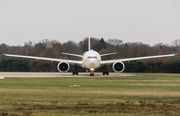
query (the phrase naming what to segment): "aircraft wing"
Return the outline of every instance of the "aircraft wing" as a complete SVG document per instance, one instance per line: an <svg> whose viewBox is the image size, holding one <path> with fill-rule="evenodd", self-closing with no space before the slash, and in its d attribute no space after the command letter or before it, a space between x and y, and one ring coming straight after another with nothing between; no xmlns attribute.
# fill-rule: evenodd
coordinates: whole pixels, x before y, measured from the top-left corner
<svg viewBox="0 0 180 116"><path fill-rule="evenodd" d="M131 58L119 59L111 60L101 61L102 66L104 64L110 64L116 62L120 61L118 62L122 61L120 62L127 61L140 60L148 59L155 58L167 57L171 57L177 55L175 54L170 54L166 55L162 55L152 56L141 57Z"/></svg>
<svg viewBox="0 0 180 116"><path fill-rule="evenodd" d="M12 57L25 58L31 59L42 60L51 61L55 61L59 62L63 61L67 62L71 64L82 64L82 61L73 60L59 59L53 58L39 57L31 56L17 55L7 54L3 54L3 55Z"/></svg>

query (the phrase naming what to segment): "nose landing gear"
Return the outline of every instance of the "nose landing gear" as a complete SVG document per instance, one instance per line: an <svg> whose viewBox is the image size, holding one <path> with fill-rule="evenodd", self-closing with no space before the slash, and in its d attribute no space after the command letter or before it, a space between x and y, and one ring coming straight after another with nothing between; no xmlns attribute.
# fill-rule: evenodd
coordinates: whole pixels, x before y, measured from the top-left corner
<svg viewBox="0 0 180 116"><path fill-rule="evenodd" d="M92 72L91 71L90 76L94 76L94 73Z"/></svg>

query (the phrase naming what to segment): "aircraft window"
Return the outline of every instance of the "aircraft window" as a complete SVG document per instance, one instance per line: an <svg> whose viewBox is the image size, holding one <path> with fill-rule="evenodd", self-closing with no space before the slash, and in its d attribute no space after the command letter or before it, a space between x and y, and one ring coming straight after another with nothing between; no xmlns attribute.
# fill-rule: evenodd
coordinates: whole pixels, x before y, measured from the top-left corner
<svg viewBox="0 0 180 116"><path fill-rule="evenodd" d="M88 59L93 58L93 59L97 59L97 57L95 56L88 56Z"/></svg>

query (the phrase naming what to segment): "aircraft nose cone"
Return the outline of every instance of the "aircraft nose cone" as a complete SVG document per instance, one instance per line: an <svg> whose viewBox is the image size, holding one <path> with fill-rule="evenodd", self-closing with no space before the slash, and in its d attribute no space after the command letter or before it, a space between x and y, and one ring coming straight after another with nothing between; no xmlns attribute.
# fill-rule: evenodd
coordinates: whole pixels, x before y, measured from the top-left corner
<svg viewBox="0 0 180 116"><path fill-rule="evenodd" d="M90 62L90 67L96 68L98 64L97 63L95 60L90 60L89 64Z"/></svg>

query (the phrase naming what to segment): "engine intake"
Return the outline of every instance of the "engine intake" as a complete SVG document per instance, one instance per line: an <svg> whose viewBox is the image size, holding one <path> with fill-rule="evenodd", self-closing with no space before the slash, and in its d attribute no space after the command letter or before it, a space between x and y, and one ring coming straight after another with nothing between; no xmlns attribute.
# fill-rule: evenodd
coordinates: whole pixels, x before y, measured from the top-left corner
<svg viewBox="0 0 180 116"><path fill-rule="evenodd" d="M124 71L125 67L124 63L122 62L114 62L112 66L112 67L114 71L115 72L119 72L120 73Z"/></svg>
<svg viewBox="0 0 180 116"><path fill-rule="evenodd" d="M61 72L67 72L70 68L70 67L69 63L65 62L59 62L59 64L57 66L58 71Z"/></svg>

